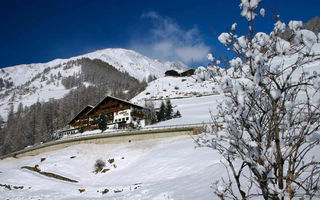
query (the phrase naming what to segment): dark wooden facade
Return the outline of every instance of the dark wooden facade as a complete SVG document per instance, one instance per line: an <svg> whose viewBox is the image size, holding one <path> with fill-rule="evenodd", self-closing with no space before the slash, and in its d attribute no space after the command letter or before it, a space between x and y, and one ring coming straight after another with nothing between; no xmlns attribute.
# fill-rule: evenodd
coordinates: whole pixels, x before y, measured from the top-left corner
<svg viewBox="0 0 320 200"><path fill-rule="evenodd" d="M180 75L183 77L187 76L191 76L194 75L195 70L194 69L190 69L186 71L181 73Z"/></svg>
<svg viewBox="0 0 320 200"><path fill-rule="evenodd" d="M69 125L74 127L75 128L80 129L78 128L82 127L84 131L92 129L91 128L89 124L89 119L88 112L92 110L93 106L89 105L88 105L75 116L69 123Z"/></svg>
<svg viewBox="0 0 320 200"><path fill-rule="evenodd" d="M165 72L165 76L179 77L180 75L177 71L173 70L169 70Z"/></svg>
<svg viewBox="0 0 320 200"><path fill-rule="evenodd" d="M165 72L165 76L180 77L185 77L194 75L195 70L194 69L190 69L181 73L176 72L178 71L173 70L169 70Z"/></svg>

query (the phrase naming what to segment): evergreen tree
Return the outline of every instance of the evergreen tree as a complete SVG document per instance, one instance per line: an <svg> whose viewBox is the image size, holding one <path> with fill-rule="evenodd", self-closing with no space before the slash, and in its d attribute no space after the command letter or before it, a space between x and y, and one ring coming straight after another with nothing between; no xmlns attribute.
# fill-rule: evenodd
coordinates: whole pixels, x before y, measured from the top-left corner
<svg viewBox="0 0 320 200"><path fill-rule="evenodd" d="M167 120L172 119L172 115L173 111L172 106L170 99L169 98L166 102L165 111L165 119Z"/></svg>
<svg viewBox="0 0 320 200"><path fill-rule="evenodd" d="M98 126L102 133L106 128L107 122L106 116L104 111L102 111L99 117Z"/></svg>
<svg viewBox="0 0 320 200"><path fill-rule="evenodd" d="M158 121L162 121L165 120L165 114L166 106L162 100L161 104L160 109L157 116L158 117Z"/></svg>
<svg viewBox="0 0 320 200"><path fill-rule="evenodd" d="M79 131L79 133L83 133L84 132L83 127L84 126L80 126Z"/></svg>

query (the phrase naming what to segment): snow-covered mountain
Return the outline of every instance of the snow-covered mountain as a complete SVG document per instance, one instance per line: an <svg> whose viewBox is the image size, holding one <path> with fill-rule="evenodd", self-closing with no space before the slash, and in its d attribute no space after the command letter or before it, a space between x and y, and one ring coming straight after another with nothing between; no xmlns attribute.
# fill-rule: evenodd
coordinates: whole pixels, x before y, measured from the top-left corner
<svg viewBox="0 0 320 200"><path fill-rule="evenodd" d="M4 68L0 70L0 110L2 118L6 118L9 109L12 104L16 110L19 103L21 103L25 106L29 106L38 101L47 101L51 98L60 99L71 90L65 88L61 82L62 79L67 77L76 75L81 73L81 65L76 61L83 59L99 60L110 65L121 72L127 73L131 76L141 81L143 80L147 80L149 76L157 77L158 78L164 76L165 71L173 69L180 72L189 68L181 62L163 62L157 59L151 59L136 52L131 50L109 48L78 56L67 59L56 59L47 63L25 64Z"/></svg>
<svg viewBox="0 0 320 200"><path fill-rule="evenodd" d="M133 77L139 80L142 80L150 75L153 75L157 77L162 77L165 71L172 69L179 71L183 71L189 68L181 62L164 62L158 59L151 59L139 53L132 50L123 49L117 48L110 48L106 49L100 50L94 52L70 58L66 59L56 59L47 63L25 64L4 68L0 72L0 78L8 79L14 83L14 86L19 86L33 79L36 74L40 73L46 70L59 67L63 67L68 62L77 60L83 58L98 59L111 65L121 72L126 72Z"/></svg>
<svg viewBox="0 0 320 200"><path fill-rule="evenodd" d="M204 96L214 95L219 94L219 84L216 82L214 74L210 66L206 68L201 66L194 70L194 75L179 77L167 76L159 78L148 83L148 85L146 89L132 99L131 101L139 104L143 104L146 100L152 100L175 99L186 98Z"/></svg>
<svg viewBox="0 0 320 200"><path fill-rule="evenodd" d="M131 101L139 104L143 104L145 100L152 100L171 99L175 98L176 99L181 98L194 97L218 94L217 90L217 86L214 80L199 81L193 76L191 77L162 77L153 81L149 83L146 89L131 100Z"/></svg>

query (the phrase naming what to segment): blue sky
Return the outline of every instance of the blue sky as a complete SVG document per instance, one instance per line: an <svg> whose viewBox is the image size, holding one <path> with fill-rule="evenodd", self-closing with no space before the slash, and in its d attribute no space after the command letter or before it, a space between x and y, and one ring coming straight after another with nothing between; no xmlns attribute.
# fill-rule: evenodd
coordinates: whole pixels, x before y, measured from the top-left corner
<svg viewBox="0 0 320 200"><path fill-rule="evenodd" d="M13 0L0 0L0 20L1 24L0 35L0 68L20 64L47 62L56 58L66 58L106 48L124 48L133 49L147 56L164 60L180 60L189 65L194 61L197 65L204 65L208 63L205 57L208 51L212 51L217 55L222 57L225 53L224 48L213 35L210 26L217 33L223 32L235 22L238 22L240 34L245 32L247 28L246 20L240 18L239 0L162 0L156 1L148 0ZM257 31L269 32L272 28L271 13L270 9L274 9L280 14L283 21L287 22L292 19L306 21L320 14L320 0L264 0L261 5L266 9L266 15L264 19L257 19Z"/></svg>

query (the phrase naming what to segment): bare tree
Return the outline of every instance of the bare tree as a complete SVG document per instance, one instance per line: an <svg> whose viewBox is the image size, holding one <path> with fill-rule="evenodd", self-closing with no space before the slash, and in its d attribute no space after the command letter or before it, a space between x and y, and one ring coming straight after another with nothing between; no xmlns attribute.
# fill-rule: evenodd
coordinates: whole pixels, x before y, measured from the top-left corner
<svg viewBox="0 0 320 200"><path fill-rule="evenodd" d="M154 105L155 104L151 101L145 101L145 109L143 110L143 114L146 120L148 125L155 123L157 121L157 117Z"/></svg>
<svg viewBox="0 0 320 200"><path fill-rule="evenodd" d="M317 41L317 37L313 32L302 29L303 25L301 21L289 21L289 27L295 34L294 40L292 44L277 37L287 26L278 19L271 34L255 32L254 21L260 1L242 0L240 6L242 10L241 15L249 21L249 34L241 36L236 35L236 24L232 25L230 33L222 33L218 38L221 43L235 51L236 57L229 61L229 68L222 69L214 63L218 73L216 78L220 83L222 92L225 98L219 105L217 115L212 115L214 126L208 126L206 131L197 138L197 143L201 146L206 146L219 151L226 161L225 164L229 177L219 181L212 186L220 199L248 199L254 197L260 199L305 199L320 198L319 186L320 170L319 158L314 157L316 150L319 150L320 80L318 73L307 71L307 67L320 63L320 45ZM262 8L259 13L263 17L266 11ZM210 54L211 61L216 60Z"/></svg>

